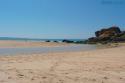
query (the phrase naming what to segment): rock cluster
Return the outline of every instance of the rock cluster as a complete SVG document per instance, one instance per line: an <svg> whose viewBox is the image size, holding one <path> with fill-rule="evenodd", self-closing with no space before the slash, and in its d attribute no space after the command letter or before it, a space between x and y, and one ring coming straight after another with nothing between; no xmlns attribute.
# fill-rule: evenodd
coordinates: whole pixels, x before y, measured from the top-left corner
<svg viewBox="0 0 125 83"><path fill-rule="evenodd" d="M102 43L115 42L124 42L125 40L125 31L121 31L119 27L115 26L105 29L102 29L98 31L95 32L95 36L97 37L92 37L90 38L85 42L90 43Z"/></svg>
<svg viewBox="0 0 125 83"><path fill-rule="evenodd" d="M74 41L68 40L64 40L66 39L62 40L62 42L69 43L74 43Z"/></svg>

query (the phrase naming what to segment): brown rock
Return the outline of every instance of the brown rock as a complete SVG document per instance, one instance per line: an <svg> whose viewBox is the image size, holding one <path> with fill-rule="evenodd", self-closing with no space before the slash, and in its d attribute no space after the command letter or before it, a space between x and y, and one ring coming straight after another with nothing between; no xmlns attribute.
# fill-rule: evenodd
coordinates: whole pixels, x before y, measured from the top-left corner
<svg viewBox="0 0 125 83"><path fill-rule="evenodd" d="M115 36L119 34L120 32L121 34L121 31L119 27L114 26L112 27L111 27L107 29L101 29L100 31L96 31L95 33L96 37L101 37L102 38Z"/></svg>

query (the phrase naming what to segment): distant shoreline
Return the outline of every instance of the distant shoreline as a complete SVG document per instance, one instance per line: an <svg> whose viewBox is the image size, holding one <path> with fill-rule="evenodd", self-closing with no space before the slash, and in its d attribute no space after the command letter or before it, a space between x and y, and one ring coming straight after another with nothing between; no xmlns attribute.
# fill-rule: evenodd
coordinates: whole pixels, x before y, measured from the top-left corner
<svg viewBox="0 0 125 83"><path fill-rule="evenodd" d="M73 45L71 44L61 42L63 43L54 42L50 42L38 41L24 41L10 40L0 40L0 48L6 48L19 47L49 47L62 46Z"/></svg>

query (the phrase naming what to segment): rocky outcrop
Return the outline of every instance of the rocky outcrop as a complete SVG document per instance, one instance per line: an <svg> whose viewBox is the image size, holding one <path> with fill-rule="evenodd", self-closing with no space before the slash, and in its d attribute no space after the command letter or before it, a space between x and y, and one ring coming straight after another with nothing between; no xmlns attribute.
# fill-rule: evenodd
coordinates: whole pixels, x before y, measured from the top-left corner
<svg viewBox="0 0 125 83"><path fill-rule="evenodd" d="M101 43L114 42L118 42L125 41L125 31L121 31L119 27L114 26L106 29L102 29L98 31L95 32L95 36L97 37L92 37L87 40L87 43Z"/></svg>
<svg viewBox="0 0 125 83"><path fill-rule="evenodd" d="M115 35L119 35L117 34L121 33L121 31L119 27L117 27L113 26L115 27L111 27L107 29L103 29L99 31L96 31L95 33L96 37L110 37Z"/></svg>
<svg viewBox="0 0 125 83"><path fill-rule="evenodd" d="M64 40L66 39L62 40L62 42L69 43L74 43L74 41L68 40Z"/></svg>

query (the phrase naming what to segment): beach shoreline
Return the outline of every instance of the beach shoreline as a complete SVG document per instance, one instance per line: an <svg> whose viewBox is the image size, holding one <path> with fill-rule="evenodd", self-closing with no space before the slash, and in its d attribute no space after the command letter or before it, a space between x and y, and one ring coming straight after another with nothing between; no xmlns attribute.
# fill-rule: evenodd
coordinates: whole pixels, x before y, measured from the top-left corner
<svg viewBox="0 0 125 83"><path fill-rule="evenodd" d="M49 53L53 52L51 53L66 52L83 51L92 50L96 49L96 46L95 45L83 44L78 44L68 43L58 42L60 43L56 42L46 42L30 41L25 42L27 41L12 41L8 40L10 41L0 41L0 56L12 55L13 57L13 55L26 54L26 55L29 54L36 54L45 53Z"/></svg>
<svg viewBox="0 0 125 83"><path fill-rule="evenodd" d="M0 40L0 48L16 48L16 47L20 48L24 48L28 47L26 48L31 47L53 47L62 46L73 45L75 44L69 44L61 42L53 42L39 41L24 41L10 40Z"/></svg>
<svg viewBox="0 0 125 83"><path fill-rule="evenodd" d="M125 53L124 48L125 50L125 46L120 46L122 47L111 48L103 49L99 49L90 51L70 52L54 53L34 54L29 55L11 56L0 56L0 83L84 83L124 83L125 81L125 54L124 56Z"/></svg>

